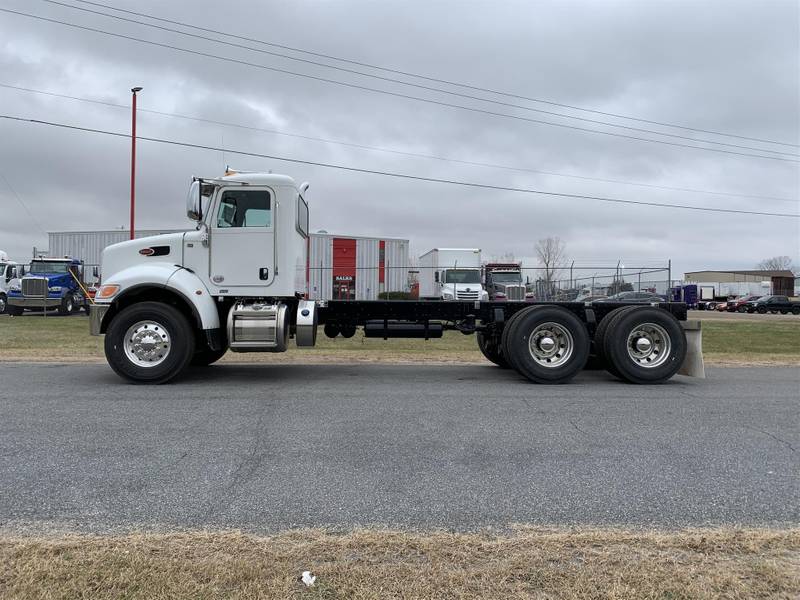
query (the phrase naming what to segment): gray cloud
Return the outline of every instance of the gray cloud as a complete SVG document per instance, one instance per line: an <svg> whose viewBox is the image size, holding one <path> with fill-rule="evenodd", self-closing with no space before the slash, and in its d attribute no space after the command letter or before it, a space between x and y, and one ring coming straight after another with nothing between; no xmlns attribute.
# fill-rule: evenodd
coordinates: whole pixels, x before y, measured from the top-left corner
<svg viewBox="0 0 800 600"><path fill-rule="evenodd" d="M409 3L303 2L263 4L231 2L223 9L210 3L109 1L120 7L367 62L595 109L797 144L800 125L799 7L793 2L713 2L681 4L671 2ZM3 14L0 18L0 82L126 104L131 85L143 85L140 107L406 151L610 179L799 199L798 165L613 138L437 106L226 63ZM312 227L343 233L408 237L419 252L434 246L481 246L488 255L530 256L536 239L549 234L561 235L575 259L616 258L656 261L672 258L677 272L702 268L750 268L763 257L788 253L800 264L800 236L796 219L727 215L619 205L423 183L142 142L138 148L138 227L181 227L185 187L191 174L218 175L227 162L242 169L271 169L311 183ZM111 228L127 224L129 140L2 121L0 125L0 167L44 230ZM798 203L691 194L433 161L140 113L140 135L383 170L569 193L774 212L798 212ZM212 53L412 95L605 130L611 129L407 88L105 19L34 1L11 0L11 8ZM4 113L127 132L129 111L0 89ZM0 181L0 247L21 260L47 239ZM529 103L540 108L595 118L588 114ZM730 143L759 144L730 138L717 138Z"/></svg>

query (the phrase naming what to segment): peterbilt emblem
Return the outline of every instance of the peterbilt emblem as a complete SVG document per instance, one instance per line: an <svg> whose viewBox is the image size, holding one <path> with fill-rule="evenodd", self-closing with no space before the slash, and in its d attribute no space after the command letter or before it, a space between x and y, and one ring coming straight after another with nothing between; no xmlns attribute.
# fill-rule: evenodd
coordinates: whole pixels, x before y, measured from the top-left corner
<svg viewBox="0 0 800 600"><path fill-rule="evenodd" d="M216 275L212 277L212 281L215 283L222 283L224 280L224 276L220 275Z"/></svg>
<svg viewBox="0 0 800 600"><path fill-rule="evenodd" d="M470 288L466 288L466 292L471 292L471 289Z"/></svg>

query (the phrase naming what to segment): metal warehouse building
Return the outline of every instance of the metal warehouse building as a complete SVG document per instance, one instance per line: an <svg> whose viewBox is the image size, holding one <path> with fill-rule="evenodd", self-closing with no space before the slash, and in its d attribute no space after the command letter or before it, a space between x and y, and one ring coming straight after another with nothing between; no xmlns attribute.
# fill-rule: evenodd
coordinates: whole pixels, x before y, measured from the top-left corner
<svg viewBox="0 0 800 600"><path fill-rule="evenodd" d="M375 300L381 292L399 292L408 291L409 261L409 241L403 239L375 238L333 235L325 233L311 233L308 270L309 294L312 299Z"/></svg>
<svg viewBox="0 0 800 600"><path fill-rule="evenodd" d="M712 285L716 285L721 289L726 289L719 294L742 294L747 292L729 291L740 288L745 289L750 283L751 292L769 293L790 296L794 295L795 277L791 270L741 270L739 271L708 271L686 272L684 278L687 283L692 283ZM751 284L760 284L761 290Z"/></svg>
<svg viewBox="0 0 800 600"><path fill-rule="evenodd" d="M381 292L408 292L409 260L409 240L393 238L376 238L329 234L325 232L309 234L309 259L307 267L310 299L326 299L376 300ZM106 247L129 239L129 232L124 230L105 231L49 232L49 251L51 256L71 256L83 260L86 265L99 265L102 251ZM141 230L136 232L136 238L181 231L185 230Z"/></svg>

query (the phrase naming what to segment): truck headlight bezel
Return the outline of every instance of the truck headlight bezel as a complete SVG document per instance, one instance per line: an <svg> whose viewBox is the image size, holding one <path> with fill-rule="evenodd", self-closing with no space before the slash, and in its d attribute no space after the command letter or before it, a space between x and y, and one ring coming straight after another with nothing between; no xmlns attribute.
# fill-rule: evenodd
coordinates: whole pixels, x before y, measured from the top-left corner
<svg viewBox="0 0 800 600"><path fill-rule="evenodd" d="M95 295L95 300L109 300L116 296L119 291L121 287L119 284L103 284L97 291Z"/></svg>

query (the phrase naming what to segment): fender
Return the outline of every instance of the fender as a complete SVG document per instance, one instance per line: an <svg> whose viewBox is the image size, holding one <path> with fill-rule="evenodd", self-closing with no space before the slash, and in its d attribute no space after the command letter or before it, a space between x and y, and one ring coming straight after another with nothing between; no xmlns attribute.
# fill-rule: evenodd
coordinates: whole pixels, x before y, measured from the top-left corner
<svg viewBox="0 0 800 600"><path fill-rule="evenodd" d="M120 286L120 293L112 299L112 303L122 298L128 293L146 286L161 287L174 292L183 297L192 310L202 329L216 329L220 327L219 317L216 305L207 288L200 278L190 270L180 266L164 262L133 266L123 269L107 279L104 284L115 284ZM99 300L98 304L106 303Z"/></svg>
<svg viewBox="0 0 800 600"><path fill-rule="evenodd" d="M192 271L182 267L175 270L164 286L183 295L189 304L192 305L200 318L202 329L216 329L220 327L219 315L216 304L202 280Z"/></svg>

